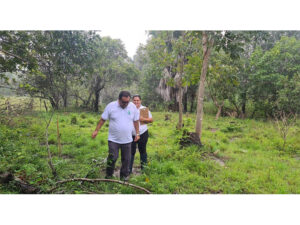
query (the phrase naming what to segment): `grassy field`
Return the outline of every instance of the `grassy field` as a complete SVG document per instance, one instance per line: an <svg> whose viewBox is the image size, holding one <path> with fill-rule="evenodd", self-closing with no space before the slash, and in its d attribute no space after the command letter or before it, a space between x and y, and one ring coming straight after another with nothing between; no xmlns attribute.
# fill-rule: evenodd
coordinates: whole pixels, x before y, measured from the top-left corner
<svg viewBox="0 0 300 225"><path fill-rule="evenodd" d="M191 146L181 148L178 142L183 133L175 129L178 118L177 113L169 113L172 119L165 121L165 112L153 112L154 123L149 126L148 158L149 162L145 172L141 173L139 166L139 153L137 152L135 160L135 172L131 177L129 182L147 189L156 194L189 194L212 193L230 194L245 193L300 193L300 128L298 123L290 130L285 151L282 150L283 141L275 127L271 121L244 120L226 117L216 121L213 115L205 115L204 120L202 137L203 147ZM50 118L50 113L42 112L37 112L25 116L17 117L8 125L0 124L0 172L11 171L16 176L31 184L40 187L44 193L53 187L58 180L73 178L105 178L105 161L108 151L107 144L108 122L100 131L95 140L91 136L101 114L82 112L58 112L54 114L49 129L49 143L53 158L53 162L58 174L57 178L53 177L47 162L47 154L45 136L46 119ZM59 186L54 193L144 193L124 185L112 183L94 183L70 182ZM195 121L195 114L185 114L184 119L184 130L194 131ZM19 193L12 183L0 185L0 193ZM62 156L58 156L57 135L57 120L59 121L62 149ZM120 157L118 158L116 170L120 167Z"/></svg>

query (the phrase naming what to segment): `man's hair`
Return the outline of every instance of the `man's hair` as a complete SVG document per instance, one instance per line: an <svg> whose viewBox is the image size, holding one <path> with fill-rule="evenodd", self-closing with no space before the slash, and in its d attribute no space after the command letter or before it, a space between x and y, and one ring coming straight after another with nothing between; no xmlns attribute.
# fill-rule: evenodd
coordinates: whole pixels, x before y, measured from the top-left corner
<svg viewBox="0 0 300 225"><path fill-rule="evenodd" d="M134 95L133 95L132 99L135 99L133 98L138 97L139 99L140 100L141 100L141 96L137 94L136 94Z"/></svg>
<svg viewBox="0 0 300 225"><path fill-rule="evenodd" d="M131 96L130 92L126 91L121 91L119 94L119 100L123 99L121 98L124 97L131 97Z"/></svg>

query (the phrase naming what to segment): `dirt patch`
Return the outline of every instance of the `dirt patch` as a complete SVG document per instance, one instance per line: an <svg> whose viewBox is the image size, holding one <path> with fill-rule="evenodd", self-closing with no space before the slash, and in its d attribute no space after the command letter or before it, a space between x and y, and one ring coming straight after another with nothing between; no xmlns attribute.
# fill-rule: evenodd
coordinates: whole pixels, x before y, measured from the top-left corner
<svg viewBox="0 0 300 225"><path fill-rule="evenodd" d="M230 142L232 142L242 137L240 136L232 136L229 141Z"/></svg>
<svg viewBox="0 0 300 225"><path fill-rule="evenodd" d="M237 138L238 137L234 137L230 139L229 142L232 142L236 140Z"/></svg>
<svg viewBox="0 0 300 225"><path fill-rule="evenodd" d="M237 153L247 153L248 151L244 149L237 149L239 150L235 150L232 152Z"/></svg>
<svg viewBox="0 0 300 225"><path fill-rule="evenodd" d="M211 132L215 133L215 132L219 130L219 128L211 128L211 130L210 128Z"/></svg>
<svg viewBox="0 0 300 225"><path fill-rule="evenodd" d="M215 157L217 156L212 155L211 154L209 158L214 161L218 164L223 167L225 167L225 163L222 159Z"/></svg>
<svg viewBox="0 0 300 225"><path fill-rule="evenodd" d="M209 193L214 194L223 194L223 191L220 189L216 190L208 188Z"/></svg>
<svg viewBox="0 0 300 225"><path fill-rule="evenodd" d="M212 160L218 164L222 167L225 167L226 169L226 163L225 163L228 159L229 161L229 158L224 156L222 157L218 156L219 150L215 151L217 152L211 153L207 153L203 155L204 157L204 158Z"/></svg>
<svg viewBox="0 0 300 225"><path fill-rule="evenodd" d="M295 158L293 159L300 160L300 156L295 156L297 157L293 157Z"/></svg>
<svg viewBox="0 0 300 225"><path fill-rule="evenodd" d="M136 176L141 175L141 168L137 167L133 167L131 176ZM120 178L120 168L116 168L113 175L114 176L118 178Z"/></svg>
<svg viewBox="0 0 300 225"><path fill-rule="evenodd" d="M67 154L63 154L62 153L61 158L66 159L72 159L75 157L73 155Z"/></svg>

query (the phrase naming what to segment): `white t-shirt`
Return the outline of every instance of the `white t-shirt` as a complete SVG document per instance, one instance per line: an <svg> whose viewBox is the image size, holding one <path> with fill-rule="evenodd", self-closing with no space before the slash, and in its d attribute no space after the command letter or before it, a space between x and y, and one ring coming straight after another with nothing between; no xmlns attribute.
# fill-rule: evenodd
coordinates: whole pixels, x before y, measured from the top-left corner
<svg viewBox="0 0 300 225"><path fill-rule="evenodd" d="M126 108L121 108L118 101L114 101L114 102L109 103L106 107L102 115L101 116L103 120L109 120L109 131L108 140L119 144L124 144L132 142L132 130L134 129L134 125L133 122L139 120L139 114L137 109L135 105L131 102L130 101Z"/></svg>
<svg viewBox="0 0 300 225"><path fill-rule="evenodd" d="M139 121L139 125L140 135L141 135L146 132L148 128L147 129L147 124L145 124L141 125ZM139 109L138 110L138 117L140 117L140 109L145 108L147 107L141 105ZM134 128L132 131L132 135L135 136L136 136L136 132ZM152 115L150 111L148 111L148 117L151 118L152 118Z"/></svg>

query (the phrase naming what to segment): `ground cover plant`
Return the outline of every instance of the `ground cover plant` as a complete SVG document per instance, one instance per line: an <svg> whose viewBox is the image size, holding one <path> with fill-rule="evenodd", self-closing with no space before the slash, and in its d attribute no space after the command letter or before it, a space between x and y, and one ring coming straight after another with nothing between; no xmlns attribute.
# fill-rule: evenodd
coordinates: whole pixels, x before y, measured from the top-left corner
<svg viewBox="0 0 300 225"><path fill-rule="evenodd" d="M183 146L179 144L184 132L192 131L195 123L195 114L187 113L183 115L184 128L180 131L176 129L178 113L162 112L153 112L154 123L149 125L149 141L147 147L149 162L144 172L140 171L139 153L136 154L133 174L130 178L130 183L146 189L155 194L186 194L221 193L225 194L250 193L300 193L300 141L298 137L300 133L299 122L295 123L290 129L287 138L283 140L273 120L240 119L228 117L222 117L215 121L215 114L205 114L203 125L202 139L203 147L193 145ZM52 112L47 112L37 105L36 111L20 116L16 116L9 122L2 120L0 127L0 173L10 173L25 183L38 188L37 193L71 193L75 194L90 193L105 193L140 194L145 192L123 184L100 182L91 183L80 181L74 181L56 185L58 181L75 178L98 179L103 179L105 175L106 158L108 152L107 145L108 123L101 130L96 139L92 139L91 135L100 117L100 113L58 111L54 113L48 129L48 143L52 156L52 161L57 173L55 178L49 166L45 134L46 125L45 120L50 118ZM0 193L22 193L22 189L13 182L0 182ZM120 167L120 157L116 166L116 172ZM57 120L59 125L59 139L57 131ZM58 140L61 145L61 155L59 151ZM286 140L285 149L281 147Z"/></svg>

